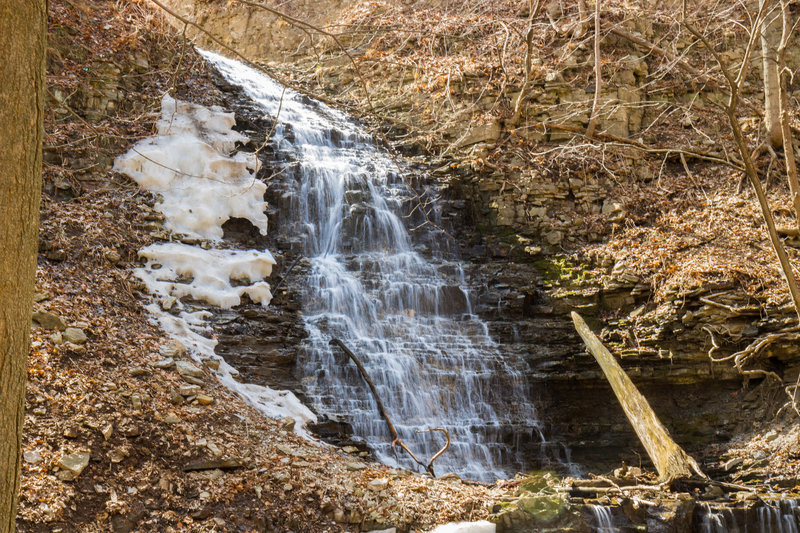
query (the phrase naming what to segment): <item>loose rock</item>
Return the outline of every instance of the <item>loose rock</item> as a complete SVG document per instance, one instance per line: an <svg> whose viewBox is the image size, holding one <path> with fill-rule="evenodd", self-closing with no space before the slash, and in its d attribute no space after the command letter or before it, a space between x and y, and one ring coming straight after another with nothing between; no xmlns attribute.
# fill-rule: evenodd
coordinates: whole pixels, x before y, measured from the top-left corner
<svg viewBox="0 0 800 533"><path fill-rule="evenodd" d="M76 344L82 344L87 341L87 337L85 333L82 329L73 327L69 327L64 330L63 337L66 342L70 342Z"/></svg>
<svg viewBox="0 0 800 533"><path fill-rule="evenodd" d="M62 319L56 314L45 311L35 311L32 316L32 320L44 329L65 331L66 326Z"/></svg>
<svg viewBox="0 0 800 533"><path fill-rule="evenodd" d="M62 456L58 463L58 466L71 472L76 475L80 475L87 466L90 460L90 452L78 452L73 454L69 454Z"/></svg>

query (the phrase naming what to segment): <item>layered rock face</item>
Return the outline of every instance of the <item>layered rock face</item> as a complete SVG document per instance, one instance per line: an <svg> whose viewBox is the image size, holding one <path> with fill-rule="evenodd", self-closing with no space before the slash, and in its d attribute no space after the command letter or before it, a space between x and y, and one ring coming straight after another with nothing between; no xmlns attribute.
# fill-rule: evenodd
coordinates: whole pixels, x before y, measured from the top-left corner
<svg viewBox="0 0 800 533"><path fill-rule="evenodd" d="M594 470L624 461L637 464L643 452L599 369L584 350L568 318L569 310L578 310L611 347L678 442L696 453L750 428L772 410L776 400L760 373L745 378L729 363L712 364L709 357L730 355L757 337L783 328L792 320L792 310L750 300L733 282L699 282L654 295L651 283L612 255L565 256L563 250L601 241L628 224L632 199L622 194L614 177L595 166L560 172L510 157L511 168L495 169L479 164L507 132L506 124L501 120L456 125L450 138L466 155L441 168L427 184L440 188L442 222L457 238L466 267L473 307L489 324L490 332L503 351L527 361L527 393L538 401L550 441L568 449L574 462ZM240 325L231 320L221 349L241 360L242 369L267 381L277 376L283 387L301 390L293 365L302 332L291 324L291 315L279 319L253 316L257 324ZM650 98L644 89L650 67L646 59L631 52L605 86L600 100L616 106L617 112L603 117L600 130L619 137L634 137L656 118L633 104ZM534 79L525 120L556 123L575 128L584 128L589 116L574 112L591 97L590 91L575 88L558 75ZM285 53L271 48L301 42L294 39L241 39L252 23L234 10L223 12L220 6L188 3L187 13L214 26L231 17L238 17L228 43L257 47L250 50L256 56L275 58ZM303 284L303 260L290 270L301 249L297 236L278 232L272 247L282 251L277 271L296 292ZM762 355L763 367L792 384L797 378L797 348L790 344L774 344ZM639 152L621 152L625 183L652 183L660 171ZM279 229L292 192L275 180L268 192L272 218ZM521 127L514 132L532 142L558 143L570 139L572 132ZM316 72L321 83L348 83L330 64ZM720 98L718 93L695 94L704 106ZM490 90L477 105L485 107L502 96ZM629 30L647 37L654 33L647 24ZM710 154L722 154L712 141L699 147ZM467 77L453 85L455 93L471 84ZM268 130L252 115L252 130ZM241 333L252 335L252 340L238 344ZM394 74L389 66L380 65L389 80ZM688 92L674 95L676 101L694 96ZM414 102L400 102L393 109L412 107ZM538 453L539 443L532 443L530 454ZM298 302L286 302L294 313ZM565 71L587 67L577 63ZM620 49L631 44L620 39Z"/></svg>

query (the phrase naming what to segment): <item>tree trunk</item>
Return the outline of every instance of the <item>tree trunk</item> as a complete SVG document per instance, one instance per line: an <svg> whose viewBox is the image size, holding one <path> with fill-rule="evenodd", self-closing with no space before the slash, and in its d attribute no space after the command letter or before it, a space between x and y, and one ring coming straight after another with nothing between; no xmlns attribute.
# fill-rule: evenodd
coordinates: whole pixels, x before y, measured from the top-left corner
<svg viewBox="0 0 800 533"><path fill-rule="evenodd" d="M767 140L773 148L781 148L783 137L780 112L780 76L778 66L777 36L780 27L778 23L780 11L773 6L768 6L769 0L759 0L759 9L765 11L764 19L759 29L760 35L762 58L762 72L764 89L765 125Z"/></svg>
<svg viewBox="0 0 800 533"><path fill-rule="evenodd" d="M41 180L41 155L45 78L46 0L1 0L0 5L0 48L4 57L0 63L0 122L3 126L0 140L0 533L14 532L20 477L21 437L27 357L35 276Z"/></svg>
<svg viewBox="0 0 800 533"><path fill-rule="evenodd" d="M695 473L705 478L697 464L670 436L667 430L661 423L645 398L638 390L630 379L614 358L577 313L572 312L572 319L578 332L602 369L625 413L657 470L661 481L670 481L675 479L691 477Z"/></svg>

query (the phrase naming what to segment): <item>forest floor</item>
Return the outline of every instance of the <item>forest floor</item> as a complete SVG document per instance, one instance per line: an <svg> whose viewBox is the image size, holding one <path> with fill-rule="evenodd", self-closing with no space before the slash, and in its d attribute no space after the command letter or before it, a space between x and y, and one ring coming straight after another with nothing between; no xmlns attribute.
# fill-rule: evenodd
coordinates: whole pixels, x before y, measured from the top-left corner
<svg viewBox="0 0 800 533"><path fill-rule="evenodd" d="M47 114L45 123L44 182L34 324L28 370L18 531L348 531L403 523L420 529L451 521L486 519L494 504L513 490L501 483L491 486L468 483L453 476L434 480L366 461L340 450L302 439L281 421L266 418L217 383L209 370L202 377L202 394L182 395L177 391L186 384L174 369L157 367L165 356L181 357L181 349L148 320L130 270L137 265L137 251L160 236L152 196L112 169L113 158L125 152L134 141L152 134L164 92L209 105L220 100L202 61L145 1L51 0ZM687 193L679 178L665 178L651 196L630 199L649 210L671 203L660 223L674 228L682 224L747 235L754 249L746 264L771 265L762 235L754 238L755 210L741 211L729 180L705 200ZM770 471L796 472L795 451L800 434L790 427L777 438L766 433L742 442L738 452L748 460L763 451ZM656 225L646 229L630 226L605 245L622 254L633 240L641 242L637 254L663 229ZM695 221L686 202L710 203L731 208ZM765 265L768 272L756 285L774 287L775 271ZM754 467L766 468L763 458Z"/></svg>
<svg viewBox="0 0 800 533"><path fill-rule="evenodd" d="M173 368L159 368L158 361L186 354L147 319L131 268L137 265L137 251L160 236L152 196L123 175L111 171L113 158L125 152L133 142L153 133L163 92L208 105L219 99L200 58L190 49L182 50L180 38L144 2L70 1L50 1L50 46L42 208L34 326L29 360L18 531L344 531L404 523L419 527L458 520L485 518L503 489L462 483L458 478L433 480L365 461L355 455L298 437L284 421L266 418L224 387L205 369L201 394L180 395L181 388L188 385Z"/></svg>

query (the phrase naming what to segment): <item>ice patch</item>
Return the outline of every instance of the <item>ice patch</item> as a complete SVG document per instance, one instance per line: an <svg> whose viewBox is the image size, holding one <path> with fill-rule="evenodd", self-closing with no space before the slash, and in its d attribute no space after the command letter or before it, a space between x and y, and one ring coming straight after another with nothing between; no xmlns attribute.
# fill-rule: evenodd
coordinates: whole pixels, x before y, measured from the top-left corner
<svg viewBox="0 0 800 533"><path fill-rule="evenodd" d="M496 525L484 520L480 521L472 522L461 522L446 524L436 527L431 533L496 533Z"/></svg>
<svg viewBox="0 0 800 533"><path fill-rule="evenodd" d="M247 137L231 129L235 122L233 113L226 113L218 107L207 108L203 106L177 101L166 94L162 100L162 112L156 137L140 141L128 152L115 160L114 170L128 175L144 188L161 196L155 207L166 216L165 228L194 237L216 240L223 238L222 224L233 217L248 219L264 235L267 231L266 204L264 200L266 185L254 177L260 166L256 156L250 153L239 153L229 155L237 142L247 142Z"/></svg>
<svg viewBox="0 0 800 533"><path fill-rule="evenodd" d="M187 296L225 309L241 304L241 297L246 294L254 303L260 303L265 306L270 302L272 295L268 284L262 280L270 275L275 261L270 252L205 249L180 243L153 244L139 251L139 255L147 260L146 267L134 269L134 274L143 280L151 294L163 297L173 296L178 299ZM231 282L247 280L249 284L234 287Z"/></svg>

